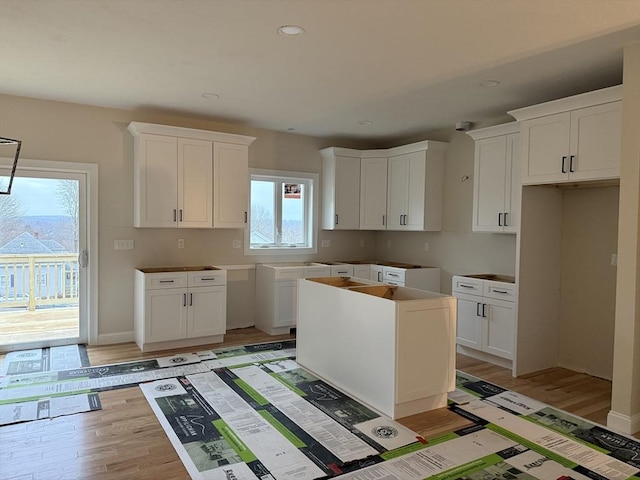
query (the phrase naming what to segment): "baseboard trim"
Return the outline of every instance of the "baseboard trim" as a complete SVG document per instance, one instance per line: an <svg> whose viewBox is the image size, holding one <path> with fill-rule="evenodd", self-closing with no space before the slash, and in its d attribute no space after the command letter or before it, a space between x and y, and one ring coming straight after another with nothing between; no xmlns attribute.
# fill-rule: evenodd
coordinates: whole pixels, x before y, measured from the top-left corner
<svg viewBox="0 0 640 480"><path fill-rule="evenodd" d="M512 370L512 361L508 359L501 358L491 354L470 348L461 345L457 345L456 352L472 358L473 358L497 365Z"/></svg>
<svg viewBox="0 0 640 480"><path fill-rule="evenodd" d="M607 417L607 427L615 431L631 435L640 432L640 414L637 414L630 416L611 410L610 410Z"/></svg>
<svg viewBox="0 0 640 480"><path fill-rule="evenodd" d="M121 343L134 342L135 338L134 331L129 331L127 332L122 332L106 334L99 334L97 344L100 345L116 344Z"/></svg>

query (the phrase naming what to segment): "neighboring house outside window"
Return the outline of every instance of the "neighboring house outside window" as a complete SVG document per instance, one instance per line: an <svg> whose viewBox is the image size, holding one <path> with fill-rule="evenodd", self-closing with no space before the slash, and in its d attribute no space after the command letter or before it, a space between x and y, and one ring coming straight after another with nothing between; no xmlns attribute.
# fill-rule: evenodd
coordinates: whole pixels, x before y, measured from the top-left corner
<svg viewBox="0 0 640 480"><path fill-rule="evenodd" d="M250 173L250 202L249 225L245 240L245 254L259 254L288 253L294 254L309 253L316 253L317 221L317 188L318 178L317 174L252 169Z"/></svg>

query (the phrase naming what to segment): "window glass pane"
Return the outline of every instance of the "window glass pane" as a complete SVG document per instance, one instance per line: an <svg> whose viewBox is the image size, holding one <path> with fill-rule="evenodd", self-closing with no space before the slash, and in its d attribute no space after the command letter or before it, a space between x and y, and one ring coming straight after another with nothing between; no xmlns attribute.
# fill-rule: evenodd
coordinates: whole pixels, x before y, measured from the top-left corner
<svg viewBox="0 0 640 480"><path fill-rule="evenodd" d="M275 205L275 183L270 181L263 181L251 180L251 219L250 230L251 234L250 243L259 245L274 244L276 240Z"/></svg>
<svg viewBox="0 0 640 480"><path fill-rule="evenodd" d="M301 183L283 183L282 190L282 244L305 244L305 219L304 215L305 209L305 185Z"/></svg>

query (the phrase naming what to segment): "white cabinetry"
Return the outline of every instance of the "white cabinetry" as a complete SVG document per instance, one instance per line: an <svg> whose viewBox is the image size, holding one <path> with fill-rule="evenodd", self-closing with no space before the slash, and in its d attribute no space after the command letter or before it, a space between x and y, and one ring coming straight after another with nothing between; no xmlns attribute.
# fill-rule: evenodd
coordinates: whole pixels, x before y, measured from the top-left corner
<svg viewBox="0 0 640 480"><path fill-rule="evenodd" d="M383 285L353 286L342 288L321 283L323 279L316 280L299 280L299 316L297 332L297 362L315 374L393 419L446 406L448 391L455 389L455 301L452 297L413 289Z"/></svg>
<svg viewBox="0 0 640 480"><path fill-rule="evenodd" d="M491 362L504 366L511 366L500 359L513 360L516 315L515 302L516 296L514 283L482 279L471 276L454 276L452 282L452 293L458 300L457 327L457 344L462 347L467 347L473 351L463 348L460 352ZM477 277L493 277L490 275L481 275ZM490 355L480 356L480 352Z"/></svg>
<svg viewBox="0 0 640 480"><path fill-rule="evenodd" d="M360 230L382 230L386 229L387 202L387 164L386 151L382 157L380 151L363 151L361 160L360 191Z"/></svg>
<svg viewBox="0 0 640 480"><path fill-rule="evenodd" d="M158 269L144 269L135 271L135 312L134 319L136 343L142 351L156 350L222 342L226 328L226 272L222 270L206 270L189 272Z"/></svg>
<svg viewBox="0 0 640 480"><path fill-rule="evenodd" d="M256 138L244 136L131 121L127 128L134 137L134 227L209 228L213 227L244 228L247 199L248 177L248 145Z"/></svg>
<svg viewBox="0 0 640 480"><path fill-rule="evenodd" d="M215 142L213 148L214 155L213 159L213 228L245 228L247 224L249 178L248 165L248 145Z"/></svg>
<svg viewBox="0 0 640 480"><path fill-rule="evenodd" d="M443 178L443 162L446 143L426 141L390 149L388 151L387 229L392 230L441 231Z"/></svg>
<svg viewBox="0 0 640 480"><path fill-rule="evenodd" d="M527 185L609 179L619 178L620 170L621 127L621 85L508 112L520 122L522 146L522 184Z"/></svg>
<svg viewBox="0 0 640 480"><path fill-rule="evenodd" d="M358 230L360 225L360 152L343 148L331 147L320 151L323 157L322 200L322 228L329 230Z"/></svg>
<svg viewBox="0 0 640 480"><path fill-rule="evenodd" d="M474 182L474 190L472 230L476 232L493 232L516 233L519 224L521 191L520 168L519 125L515 122L510 124L500 125L467 132L475 141Z"/></svg>

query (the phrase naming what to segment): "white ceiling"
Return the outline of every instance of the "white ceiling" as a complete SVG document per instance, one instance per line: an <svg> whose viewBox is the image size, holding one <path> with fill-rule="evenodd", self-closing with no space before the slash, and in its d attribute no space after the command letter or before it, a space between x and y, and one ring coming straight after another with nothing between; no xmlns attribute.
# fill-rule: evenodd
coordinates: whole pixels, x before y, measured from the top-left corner
<svg viewBox="0 0 640 480"><path fill-rule="evenodd" d="M640 40L640 0L55 0L0 0L0 93L141 111L147 110L201 117L282 131L295 128L295 133L385 144L464 121L475 122L504 115L507 110L621 83L623 46ZM289 38L277 34L278 26L297 23L307 31L301 37ZM499 87L479 87L481 80L500 80ZM217 99L202 98L204 92L219 94Z"/></svg>

